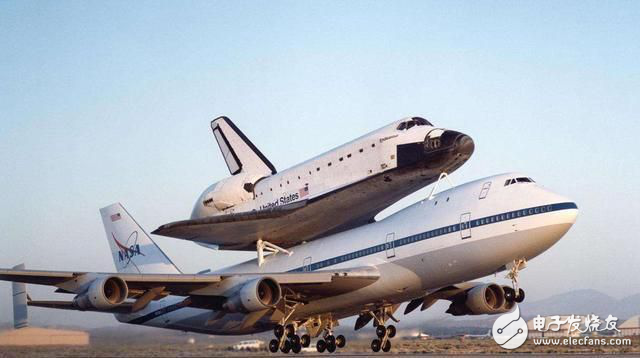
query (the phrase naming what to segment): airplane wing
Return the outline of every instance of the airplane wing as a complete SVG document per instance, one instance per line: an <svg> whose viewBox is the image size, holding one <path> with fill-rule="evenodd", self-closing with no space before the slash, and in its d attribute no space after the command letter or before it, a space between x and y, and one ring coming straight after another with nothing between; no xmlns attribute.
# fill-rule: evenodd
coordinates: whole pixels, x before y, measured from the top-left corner
<svg viewBox="0 0 640 358"><path fill-rule="evenodd" d="M195 298L205 296L221 297L220 288L220 283L226 280L237 280L241 285L247 279L268 277L276 281L283 290L294 292L306 301L327 297L356 290L367 286L375 282L379 277L379 273L374 268L358 268L353 269L306 272L260 273L240 273L202 274L141 274L76 272L0 269L0 280L52 286L59 287L56 292L80 294L86 291L88 287L95 279L115 277L122 279L128 287L128 297L134 299L141 299L145 296L145 304L151 300L171 295L184 296L188 298ZM70 302L58 301L31 301L30 305L34 306L65 309L79 309ZM126 311L136 303L128 301L110 311L105 309L98 311L119 312ZM150 297L146 292L154 292Z"/></svg>

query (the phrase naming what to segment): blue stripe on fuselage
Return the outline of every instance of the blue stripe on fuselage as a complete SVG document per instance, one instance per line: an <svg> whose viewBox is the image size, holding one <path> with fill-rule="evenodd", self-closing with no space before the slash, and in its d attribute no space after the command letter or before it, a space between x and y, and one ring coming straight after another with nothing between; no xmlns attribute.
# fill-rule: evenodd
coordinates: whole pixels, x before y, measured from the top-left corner
<svg viewBox="0 0 640 358"><path fill-rule="evenodd" d="M296 268L288 272L305 271L313 271L352 260L371 255L390 249L395 248L457 232L461 230L461 224L463 230L469 229L468 225L472 228L510 220L523 217L541 214L556 211L571 209L577 209L576 203L567 202L533 207L506 212L477 219L473 219L466 223L461 223L445 226L428 231L398 239L391 242L376 245L338 256Z"/></svg>

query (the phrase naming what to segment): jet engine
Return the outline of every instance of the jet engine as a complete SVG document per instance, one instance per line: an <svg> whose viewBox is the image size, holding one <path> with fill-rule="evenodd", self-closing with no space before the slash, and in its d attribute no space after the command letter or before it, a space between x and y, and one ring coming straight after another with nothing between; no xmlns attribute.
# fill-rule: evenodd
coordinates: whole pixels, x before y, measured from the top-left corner
<svg viewBox="0 0 640 358"><path fill-rule="evenodd" d="M109 277L99 278L93 281L86 292L75 297L72 304L81 309L93 309L104 310L116 307L124 302L128 296L128 288L126 283L123 279L113 276Z"/></svg>
<svg viewBox="0 0 640 358"><path fill-rule="evenodd" d="M507 312L512 309L515 304L513 300L507 300L505 296L505 290L511 288L507 287L502 287L496 284L486 284L475 286L459 297L454 299L447 312L455 316L468 315L495 314Z"/></svg>
<svg viewBox="0 0 640 358"><path fill-rule="evenodd" d="M281 298L281 289L279 284L274 280L270 278L262 278L250 281L246 283L234 294L228 298L222 306L222 310L229 312L253 312L274 307L278 303Z"/></svg>

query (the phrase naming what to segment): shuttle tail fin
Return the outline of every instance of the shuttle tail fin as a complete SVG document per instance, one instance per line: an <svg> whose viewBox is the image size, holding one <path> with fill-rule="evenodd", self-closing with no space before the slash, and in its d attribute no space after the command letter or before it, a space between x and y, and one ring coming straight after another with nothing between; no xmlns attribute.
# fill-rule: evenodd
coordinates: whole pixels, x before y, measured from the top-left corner
<svg viewBox="0 0 640 358"><path fill-rule="evenodd" d="M231 174L234 175L241 172L246 173L267 175L274 174L277 172L273 165L234 124L229 118L223 116L215 119L211 122L211 127L215 138L225 161Z"/></svg>
<svg viewBox="0 0 640 358"><path fill-rule="evenodd" d="M19 282L12 282L13 300L14 329L18 329L23 328L28 326L28 316L27 299L26 284ZM25 264L21 264L12 268L15 270L25 270Z"/></svg>
<svg viewBox="0 0 640 358"><path fill-rule="evenodd" d="M115 203L100 210L107 237L112 253L113 258L117 271L123 273L154 273L177 274L181 272L162 250L158 246L144 230L123 207L120 203Z"/></svg>

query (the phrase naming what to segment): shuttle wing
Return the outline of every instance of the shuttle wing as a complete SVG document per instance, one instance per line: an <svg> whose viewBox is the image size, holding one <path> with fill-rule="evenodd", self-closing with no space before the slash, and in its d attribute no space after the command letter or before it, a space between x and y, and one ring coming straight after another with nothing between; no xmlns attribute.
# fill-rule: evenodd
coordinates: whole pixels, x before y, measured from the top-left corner
<svg viewBox="0 0 640 358"><path fill-rule="evenodd" d="M384 175L378 175L363 181L357 182L324 194L301 201L267 210L216 216L205 218L172 222L161 226L151 233L153 234L193 241L210 245L217 245L219 249L232 250L255 250L256 240L261 239L285 248L289 248L300 243L373 222L375 215L396 200L395 195L405 196L416 190L415 184L405 186L402 181L387 182ZM399 186L392 194L382 189L391 185ZM436 174L434 177L425 177L423 181L428 182L438 179ZM367 205L352 205L366 201Z"/></svg>
<svg viewBox="0 0 640 358"><path fill-rule="evenodd" d="M255 243L258 239L275 238L283 238L290 233L292 227L298 227L300 222L308 216L307 211L302 209L307 205L307 201L301 201L267 210L215 216L205 218L179 221L166 224L161 226L151 233L165 236L216 245L221 249L250 250L255 250ZM278 243L279 239L271 242Z"/></svg>

